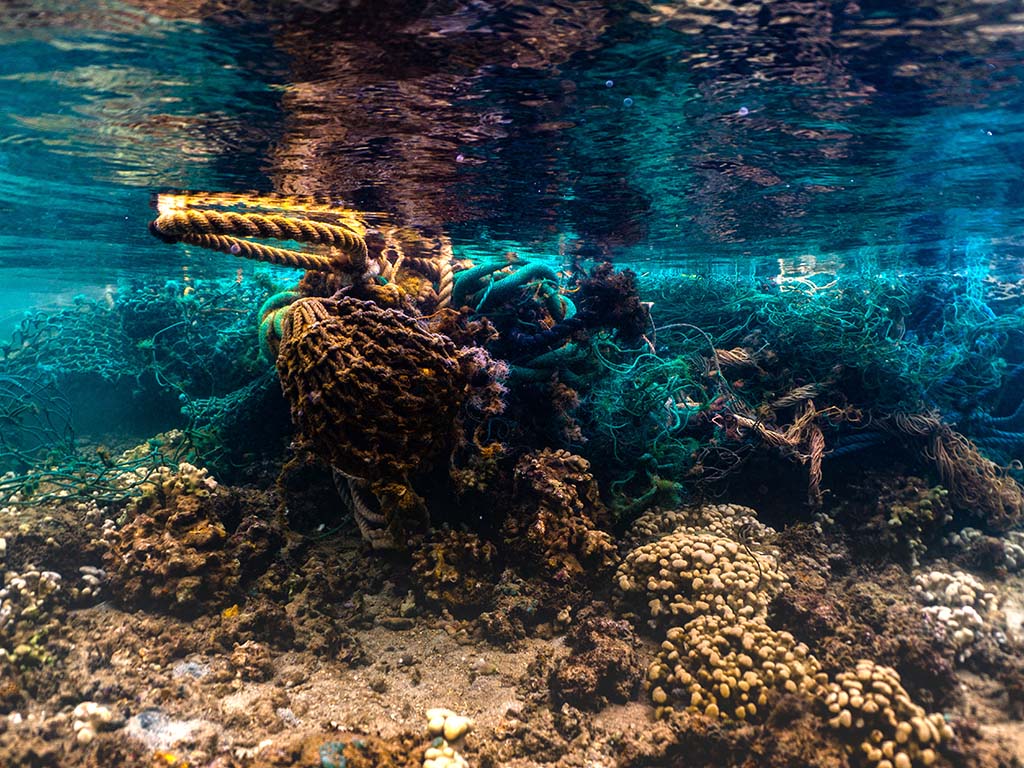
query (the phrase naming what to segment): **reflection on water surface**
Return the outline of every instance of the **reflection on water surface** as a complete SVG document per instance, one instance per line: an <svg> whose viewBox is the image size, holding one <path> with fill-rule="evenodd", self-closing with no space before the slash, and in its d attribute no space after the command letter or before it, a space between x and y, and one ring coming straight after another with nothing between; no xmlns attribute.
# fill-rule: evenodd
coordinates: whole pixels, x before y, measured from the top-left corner
<svg viewBox="0 0 1024 768"><path fill-rule="evenodd" d="M31 260L60 258L65 265L102 243L110 270L163 259L144 238L145 194L155 188L255 189L334 196L364 210L387 211L402 224L449 233L468 255L484 256L513 247L551 254L578 251L646 265L681 264L692 270L778 258L877 267L938 267L993 257L1011 268L1018 255L1022 105L1020 79L1024 17L1012 3L923 1L914 3L736 2L383 2L227 3L105 2L97 3L16 2L0 24L0 91L7 106L0 160L10 214L33 222L29 230L0 243L0 264L23 263L26 238L34 244Z"/></svg>

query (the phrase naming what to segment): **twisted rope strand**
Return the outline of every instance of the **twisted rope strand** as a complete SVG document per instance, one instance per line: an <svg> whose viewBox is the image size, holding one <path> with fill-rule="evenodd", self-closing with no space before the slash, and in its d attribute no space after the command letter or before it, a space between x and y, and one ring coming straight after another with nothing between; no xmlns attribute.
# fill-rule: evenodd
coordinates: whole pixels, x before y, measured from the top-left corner
<svg viewBox="0 0 1024 768"><path fill-rule="evenodd" d="M320 271L348 270L364 271L368 260L368 249L364 238L346 227L279 215L247 214L189 209L164 213L150 224L151 231L162 239L172 242L180 241L255 259L298 266L300 260L313 265L305 268ZM236 236L288 240L331 247L334 251L331 257L277 249L241 240Z"/></svg>

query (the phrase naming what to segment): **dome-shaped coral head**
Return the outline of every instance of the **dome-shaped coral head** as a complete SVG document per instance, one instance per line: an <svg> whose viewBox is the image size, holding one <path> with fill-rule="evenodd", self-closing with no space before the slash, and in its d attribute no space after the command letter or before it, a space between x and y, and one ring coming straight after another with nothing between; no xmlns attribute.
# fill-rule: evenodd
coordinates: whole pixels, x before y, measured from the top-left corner
<svg viewBox="0 0 1024 768"><path fill-rule="evenodd" d="M383 309L370 302L344 297L336 299L304 298L294 303L285 320L277 364L284 393L290 403L294 423L322 458L346 474L370 480L403 477L426 466L449 448L459 409L469 390L454 344L448 337L428 331L422 322L398 310Z"/></svg>

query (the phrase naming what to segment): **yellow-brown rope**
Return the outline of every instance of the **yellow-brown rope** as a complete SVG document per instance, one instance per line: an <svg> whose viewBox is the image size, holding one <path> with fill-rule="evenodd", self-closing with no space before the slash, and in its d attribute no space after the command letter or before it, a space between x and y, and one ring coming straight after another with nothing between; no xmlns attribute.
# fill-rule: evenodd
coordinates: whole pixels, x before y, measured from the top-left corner
<svg viewBox="0 0 1024 768"><path fill-rule="evenodd" d="M438 304L439 310L448 307L451 302L454 283L454 270L453 266L454 254L449 239L443 238L441 246L441 253L438 262L439 271Z"/></svg>
<svg viewBox="0 0 1024 768"><path fill-rule="evenodd" d="M226 235L185 234L176 239L180 242L253 260L321 272L330 272L338 269L338 261L327 256L314 253L282 249Z"/></svg>
<svg viewBox="0 0 1024 768"><path fill-rule="evenodd" d="M368 259L367 245L363 237L345 227L315 221L284 216L186 209L165 212L150 224L151 231L162 239L172 242L180 241L254 259L324 271L365 271ZM245 241L233 236L252 237L295 241L331 247L332 251L329 255L311 254L275 248Z"/></svg>

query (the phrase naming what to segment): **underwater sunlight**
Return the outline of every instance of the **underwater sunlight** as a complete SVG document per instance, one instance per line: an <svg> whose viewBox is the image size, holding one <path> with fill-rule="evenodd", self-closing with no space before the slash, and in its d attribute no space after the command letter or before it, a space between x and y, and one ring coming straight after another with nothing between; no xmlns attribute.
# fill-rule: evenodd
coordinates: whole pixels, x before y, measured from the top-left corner
<svg viewBox="0 0 1024 768"><path fill-rule="evenodd" d="M6 226L0 241L0 768L1010 768L1024 763L1024 9L1009 0L296 0L10 0L0 11L0 180Z"/></svg>

